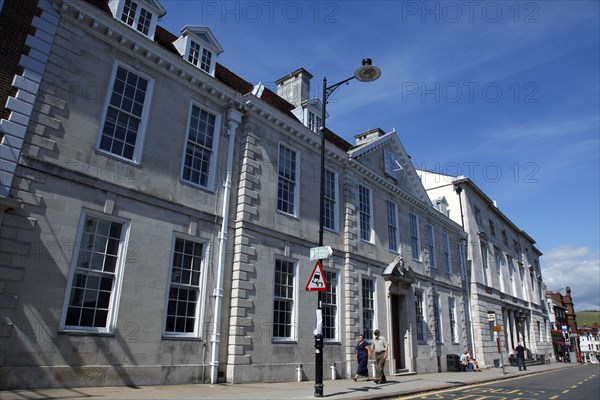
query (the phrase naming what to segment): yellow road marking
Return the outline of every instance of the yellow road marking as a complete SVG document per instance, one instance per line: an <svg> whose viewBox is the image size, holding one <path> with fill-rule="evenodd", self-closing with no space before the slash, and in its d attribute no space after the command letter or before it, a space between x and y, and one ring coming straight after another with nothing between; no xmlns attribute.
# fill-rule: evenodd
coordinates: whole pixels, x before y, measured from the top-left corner
<svg viewBox="0 0 600 400"><path fill-rule="evenodd" d="M456 391L465 390L467 387L472 388L483 386L488 386L493 385L498 383L498 381L494 381L490 382L486 382L477 384L471 384L461 385L456 387L443 390L433 390L426 393L415 394L410 396L402 397L402 399L406 400L422 398L423 396L438 395L444 393L452 392ZM503 379L502 381L506 381L519 380L524 379L528 377L527 375L522 375ZM549 370L538 373L538 375L546 374L547 373L556 372L556 370ZM559 395L552 396L550 399L554 400L559 398ZM567 389L562 392L564 394L569 392L571 390ZM466 395L471 398L474 394ZM596 377L593 374L592 377ZM454 399L456 400L461 400L460 399Z"/></svg>

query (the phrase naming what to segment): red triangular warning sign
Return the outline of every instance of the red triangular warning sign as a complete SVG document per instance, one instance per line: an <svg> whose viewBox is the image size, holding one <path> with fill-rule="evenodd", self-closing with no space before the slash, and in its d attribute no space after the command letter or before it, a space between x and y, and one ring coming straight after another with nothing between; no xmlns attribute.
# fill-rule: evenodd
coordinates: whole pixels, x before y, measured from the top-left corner
<svg viewBox="0 0 600 400"><path fill-rule="evenodd" d="M312 273L309 279L305 288L306 291L326 291L328 288L321 262L319 259L316 263Z"/></svg>

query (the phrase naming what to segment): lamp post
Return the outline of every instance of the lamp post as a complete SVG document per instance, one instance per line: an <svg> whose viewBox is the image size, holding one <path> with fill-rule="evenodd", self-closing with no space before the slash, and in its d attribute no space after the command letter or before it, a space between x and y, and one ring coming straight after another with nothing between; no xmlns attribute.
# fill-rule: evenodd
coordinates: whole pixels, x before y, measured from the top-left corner
<svg viewBox="0 0 600 400"><path fill-rule="evenodd" d="M356 79L362 82L371 82L379 78L381 74L380 68L372 65L371 59L365 58L362 62L362 66L357 69L353 76L332 85L328 86L326 76L323 80L323 86L321 124L320 130L321 134L321 151L320 156L321 160L320 177L320 201L319 224L319 246L323 246L324 215L325 171L325 151L326 111L327 100L332 93L343 84L348 84L352 79ZM317 330L315 333L315 378L314 397L323 397L323 339L322 326L317 320ZM317 316L321 315L322 292L318 290L318 295Z"/></svg>

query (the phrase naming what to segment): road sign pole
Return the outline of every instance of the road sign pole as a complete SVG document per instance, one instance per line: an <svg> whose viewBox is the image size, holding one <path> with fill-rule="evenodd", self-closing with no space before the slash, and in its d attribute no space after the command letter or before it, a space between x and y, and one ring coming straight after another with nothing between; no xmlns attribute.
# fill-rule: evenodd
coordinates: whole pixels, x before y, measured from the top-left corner
<svg viewBox="0 0 600 400"><path fill-rule="evenodd" d="M502 368L503 374L504 375L506 375L505 365L503 357L503 354L500 343L500 331L496 331L496 340L497 344L498 352L500 355L500 360Z"/></svg>
<svg viewBox="0 0 600 400"><path fill-rule="evenodd" d="M318 324L318 329L320 329L315 336L315 380L314 397L323 397L323 391L324 387L323 382L323 342L322 325ZM322 295L322 291L318 291L318 299L317 312L321 311Z"/></svg>

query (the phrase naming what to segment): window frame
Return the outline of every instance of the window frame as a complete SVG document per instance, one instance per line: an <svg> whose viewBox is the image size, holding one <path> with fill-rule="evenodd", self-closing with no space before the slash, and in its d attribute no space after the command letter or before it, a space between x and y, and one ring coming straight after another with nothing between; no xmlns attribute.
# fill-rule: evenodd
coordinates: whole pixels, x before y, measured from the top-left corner
<svg viewBox="0 0 600 400"><path fill-rule="evenodd" d="M206 292L208 269L207 253L209 255L209 242L198 238L176 233L173 237L171 243L168 273L167 279L168 285L167 292L165 298L165 309L163 319L162 335L166 337L184 337L201 338L202 332L202 327L204 323L206 302ZM202 246L201 253L201 262L199 280L197 287L197 292L196 309L194 313L195 324L193 332L167 331L167 322L171 288L173 287L174 283L172 280L176 249L177 240L184 240L183 246L185 247L187 241ZM182 283L180 286L184 286ZM192 285L187 286L192 287Z"/></svg>
<svg viewBox="0 0 600 400"><path fill-rule="evenodd" d="M322 295L322 303L321 303L323 327L323 337L325 342L340 342L340 337L339 329L340 324L339 305L339 299L338 282L340 274L336 270L328 269L324 269L325 278L327 283L327 290ZM333 319L333 326L329 326L326 322L326 309L331 308L334 310L332 321ZM328 296L334 296L334 302L329 302ZM328 329L333 331L332 337L328 337Z"/></svg>
<svg viewBox="0 0 600 400"><path fill-rule="evenodd" d="M316 133L320 133L320 129L322 125L322 119L318 112L314 112L311 110L307 108L306 110L307 114L306 116L307 120L307 124L306 125L308 129Z"/></svg>
<svg viewBox="0 0 600 400"><path fill-rule="evenodd" d="M366 243L373 244L374 231L373 202L372 192L371 188L363 184L359 184L358 187L358 198L359 205L358 209L359 213L359 236L361 241ZM368 239L362 236L367 231L363 229L363 221L368 225ZM369 212L363 211L363 205L367 206ZM366 196L367 201L368 199L368 204L364 204L363 200ZM364 191L368 191L367 196L363 193L361 193ZM365 221L363 218L367 218Z"/></svg>
<svg viewBox="0 0 600 400"><path fill-rule="evenodd" d="M184 59L191 64L202 71L210 75L213 75L214 70L213 66L215 62L215 55L212 49L209 48L198 41L192 38L188 37L188 42L186 46L186 50ZM198 53L196 58L192 52L197 50ZM205 59L206 55L205 53L208 53L208 64ZM195 62L192 60L190 58L195 58ZM195 45L197 49L194 47Z"/></svg>
<svg viewBox="0 0 600 400"><path fill-rule="evenodd" d="M295 260L288 259L281 257L276 257L274 265L273 287L273 295L272 304L273 318L271 326L272 330L272 339L273 343L282 343L297 342L298 338L297 327L298 315L298 262ZM277 285L277 279L274 274L277 274L277 262L290 264L293 272L292 285L292 294L291 298L288 297L276 296L276 292L275 285ZM275 326L278 322L275 317L275 302L279 299L283 299L282 301L291 302L290 322L285 325L289 325L290 335L288 336L276 336L276 330ZM284 325L284 324L279 323L279 325Z"/></svg>
<svg viewBox="0 0 600 400"><path fill-rule="evenodd" d="M503 256L502 252L499 247L494 247L495 255L496 271L499 283L500 288L500 292L505 293L504 275L502 270L503 260Z"/></svg>
<svg viewBox="0 0 600 400"><path fill-rule="evenodd" d="M453 344L459 343L458 336L458 327L456 317L456 305L455 298L449 297L448 299L449 315L450 339Z"/></svg>
<svg viewBox="0 0 600 400"><path fill-rule="evenodd" d="M442 250L444 258L445 270L445 272L451 275L453 273L452 264L452 259L450 243L450 238L447 232L442 232Z"/></svg>
<svg viewBox="0 0 600 400"><path fill-rule="evenodd" d="M220 139L222 128L222 115L211 109L195 101L191 101L188 110L188 114L185 137L183 142L183 146L180 169L179 175L179 179L181 183L212 192L216 190L216 176L218 172L217 168L220 151ZM211 152L210 158L208 162L207 181L206 186L184 178L184 173L186 169L186 162L188 147L190 143L191 125L193 113L195 107L199 109L199 115L204 111L215 118ZM196 141L196 147L201 147Z"/></svg>
<svg viewBox="0 0 600 400"><path fill-rule="evenodd" d="M155 79L148 75L118 60L115 60L111 73L101 120L95 146L95 151L107 156L117 159L124 162L140 166L144 144L147 133L153 90ZM142 107L142 112L139 118L139 128L136 134L136 139L133 154L131 159L108 150L101 148L102 139L104 134L104 130L107 122L109 107L127 115L135 115L128 111L124 111L121 107L117 108L111 105L111 98L117 82L116 81L119 68L125 69L128 74L133 74L146 80L147 86ZM111 139L114 143L114 131Z"/></svg>
<svg viewBox="0 0 600 400"><path fill-rule="evenodd" d="M324 229L335 233L339 233L339 185L338 172L334 170L329 168L325 168L324 181L325 190L323 195L324 199L323 207L324 205L323 226ZM333 221L333 227L327 226L327 217L326 219L327 212L328 202L333 203L332 217ZM328 188L332 187L334 191L334 197L332 198L327 196L328 194ZM332 185L328 185L329 180L328 174L333 175L334 181Z"/></svg>
<svg viewBox="0 0 600 400"><path fill-rule="evenodd" d="M300 200L300 195L301 171L300 166L301 156L300 151L289 145L283 142L279 142L278 145L277 180L275 202L276 200L276 212L285 215L297 218L299 218ZM280 190L280 183L281 179L292 180L281 176L280 171L280 165L282 161L282 148L288 150L295 155L295 178L293 181L294 186L293 199L293 212L291 213L279 208L280 201L282 202L285 200L280 198L279 194Z"/></svg>
<svg viewBox="0 0 600 400"><path fill-rule="evenodd" d="M91 210L83 209L80 214L80 218L72 255L63 302L59 330L65 332L77 332L91 334L114 334L117 327L117 321L125 266L127 259L127 249L129 241L130 229L130 221L123 218L111 216ZM81 251L85 225L88 218L120 224L121 230L115 267L111 289L111 294L109 302L106 323L104 327L85 326L77 325L67 325L67 317L75 276L78 270L79 257ZM88 269L87 271L101 275L102 271Z"/></svg>
<svg viewBox="0 0 600 400"><path fill-rule="evenodd" d="M150 38L153 38L155 31L155 26L158 16L155 11L151 10L142 2L135 0L122 0L120 5L117 10L118 15L116 15L116 19L130 28L143 35ZM129 13L125 14L125 9L129 3L136 6L132 18ZM133 20L131 24L123 20L125 15ZM143 18L147 19L148 23L147 26L143 23ZM140 26L144 27L148 30L145 33L143 29L140 29ZM144 12L149 15L149 19L147 15L141 15Z"/></svg>
<svg viewBox="0 0 600 400"><path fill-rule="evenodd" d="M489 280L488 271L489 267L488 262L489 255L488 254L488 244L480 239L480 245L482 261L483 282L485 286L489 286Z"/></svg>
<svg viewBox="0 0 600 400"><path fill-rule="evenodd" d="M520 281L521 293L521 297L523 297L523 299L526 299L525 282L525 267L523 263L519 262L518 263L518 269Z"/></svg>
<svg viewBox="0 0 600 400"><path fill-rule="evenodd" d="M428 223L427 226L427 238L428 242L427 244L429 251L429 264L430 268L438 269L437 260L436 248L435 243L435 232L433 224Z"/></svg>
<svg viewBox="0 0 600 400"><path fill-rule="evenodd" d="M373 337L373 332L375 328L375 318L376 312L375 308L376 290L375 279L369 276L361 275L361 301L362 331L365 338L372 339ZM370 328L366 322L366 321L370 321ZM372 307L366 307L365 304L369 305ZM369 283L368 287L365 283Z"/></svg>
<svg viewBox="0 0 600 400"><path fill-rule="evenodd" d="M481 210L476 206L474 206L474 210L475 220L478 225L481 226L483 225L483 222Z"/></svg>
<svg viewBox="0 0 600 400"><path fill-rule="evenodd" d="M410 212L409 215L410 224L411 242L411 247L412 259L421 263L422 259L421 241L420 234L420 228L419 217L417 214ZM418 254L415 258L415 251Z"/></svg>
<svg viewBox="0 0 600 400"><path fill-rule="evenodd" d="M442 327L442 320L440 299L440 295L437 293L433 295L432 303L432 308L434 320L434 335L436 344L444 344L444 339Z"/></svg>
<svg viewBox="0 0 600 400"><path fill-rule="evenodd" d="M395 201L388 199L386 201L387 216L388 236L388 248L390 252L396 253L400 253L400 237L398 205Z"/></svg>
<svg viewBox="0 0 600 400"><path fill-rule="evenodd" d="M427 329L426 331L427 321L425 311L425 293L423 289L415 289L414 293L415 299L415 313L416 339L418 344L427 344Z"/></svg>
<svg viewBox="0 0 600 400"><path fill-rule="evenodd" d="M491 237L496 237L496 230L494 221L490 218L491 219L488 219L489 228Z"/></svg>
<svg viewBox="0 0 600 400"><path fill-rule="evenodd" d="M507 261L509 273L509 278L511 285L511 291L512 291L511 295L516 296L517 290L516 285L515 274L515 270L514 259L511 257L507 255Z"/></svg>

